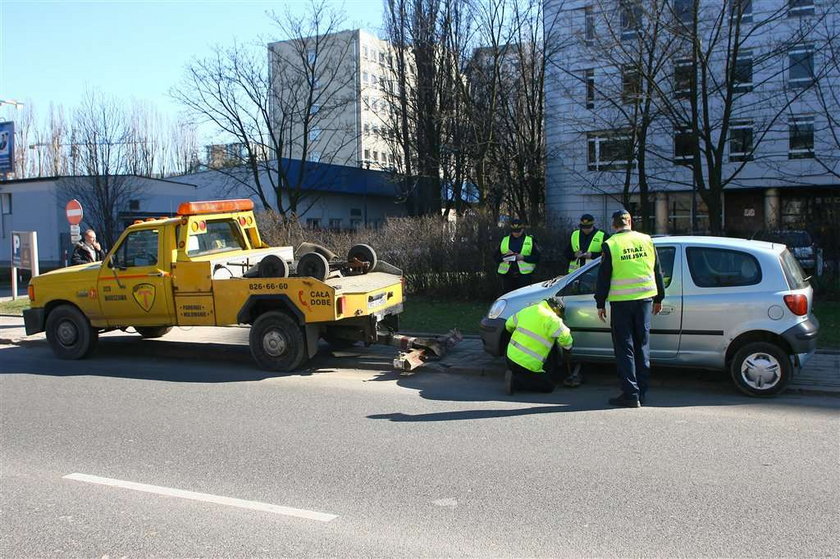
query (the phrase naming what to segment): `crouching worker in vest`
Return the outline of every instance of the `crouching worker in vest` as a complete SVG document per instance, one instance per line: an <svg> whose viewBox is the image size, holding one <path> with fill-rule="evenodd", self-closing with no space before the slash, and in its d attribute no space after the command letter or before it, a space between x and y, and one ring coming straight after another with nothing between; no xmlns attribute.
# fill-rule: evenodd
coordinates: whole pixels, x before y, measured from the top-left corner
<svg viewBox="0 0 840 559"><path fill-rule="evenodd" d="M564 308L562 300L557 297L551 297L539 303L525 308L507 319L505 326L508 332L512 332L506 355L508 368L505 379L507 395L519 390L552 393L555 387L551 370L556 364L548 358L555 343L566 351L571 349L573 341L570 331L561 318Z"/></svg>

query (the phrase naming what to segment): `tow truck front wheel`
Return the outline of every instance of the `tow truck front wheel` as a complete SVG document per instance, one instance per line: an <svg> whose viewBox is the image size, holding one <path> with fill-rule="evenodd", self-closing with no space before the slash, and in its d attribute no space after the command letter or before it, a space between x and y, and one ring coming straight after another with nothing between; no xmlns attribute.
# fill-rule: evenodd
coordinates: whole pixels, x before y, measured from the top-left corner
<svg viewBox="0 0 840 559"><path fill-rule="evenodd" d="M94 350L98 341L98 330L92 328L88 320L80 310L70 305L61 305L50 312L46 321L46 337L55 355L61 359L73 360L84 358Z"/></svg>
<svg viewBox="0 0 840 559"><path fill-rule="evenodd" d="M263 314L257 318L250 331L249 342L251 353L258 366L265 370L287 372L298 368L304 361L306 354L303 332L296 322L287 314L277 311L272 311Z"/></svg>

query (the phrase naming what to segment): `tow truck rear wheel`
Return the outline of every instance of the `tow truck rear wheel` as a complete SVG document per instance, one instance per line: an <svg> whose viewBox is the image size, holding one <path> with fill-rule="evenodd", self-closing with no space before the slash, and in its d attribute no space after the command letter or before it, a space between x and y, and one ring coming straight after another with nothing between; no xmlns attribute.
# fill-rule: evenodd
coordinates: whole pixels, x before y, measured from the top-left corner
<svg viewBox="0 0 840 559"><path fill-rule="evenodd" d="M54 353L58 358L70 360L81 359L92 353L98 343L98 330L92 328L88 320L80 310L70 305L60 305L49 313L45 327L47 339Z"/></svg>
<svg viewBox="0 0 840 559"><path fill-rule="evenodd" d="M159 338L165 335L170 332L172 328L167 326L161 326L157 327L135 327L135 330L145 339L155 338Z"/></svg>
<svg viewBox="0 0 840 559"><path fill-rule="evenodd" d="M249 344L252 355L258 366L264 370L285 372L292 371L297 368L304 362L306 355L305 341L301 328L288 314L278 311L270 311L259 316L251 328L249 338Z"/></svg>

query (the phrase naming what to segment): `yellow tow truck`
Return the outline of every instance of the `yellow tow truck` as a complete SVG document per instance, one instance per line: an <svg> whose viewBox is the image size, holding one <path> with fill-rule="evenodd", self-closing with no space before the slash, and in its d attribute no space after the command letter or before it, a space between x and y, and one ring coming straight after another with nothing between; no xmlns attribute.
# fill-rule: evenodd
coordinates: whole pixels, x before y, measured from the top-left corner
<svg viewBox="0 0 840 559"><path fill-rule="evenodd" d="M23 311L27 335L44 331L54 354L61 359L81 359L94 352L100 332L133 327L144 339L164 336L174 326L201 326L250 325L249 344L253 358L262 369L288 372L298 368L316 353L319 337L337 346L363 341L366 345L376 342L383 332L396 332L403 301L402 271L378 259L371 246L352 246L345 261L320 246L304 243L295 254L293 247L268 247L260 237L250 199L182 203L176 216L136 222L125 230L103 261L56 270L33 278L28 286L31 309Z"/></svg>

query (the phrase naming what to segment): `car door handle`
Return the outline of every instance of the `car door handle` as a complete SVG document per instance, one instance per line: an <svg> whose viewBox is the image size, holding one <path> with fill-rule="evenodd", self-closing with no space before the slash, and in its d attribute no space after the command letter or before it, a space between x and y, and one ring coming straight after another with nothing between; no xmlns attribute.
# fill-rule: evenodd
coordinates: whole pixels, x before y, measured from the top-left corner
<svg viewBox="0 0 840 559"><path fill-rule="evenodd" d="M152 277L162 277L164 276L164 272L162 271L158 271L156 272L149 272L147 275L147 276Z"/></svg>
<svg viewBox="0 0 840 559"><path fill-rule="evenodd" d="M661 315L668 315L672 313L675 309L674 307L668 306L663 306L658 314Z"/></svg>

